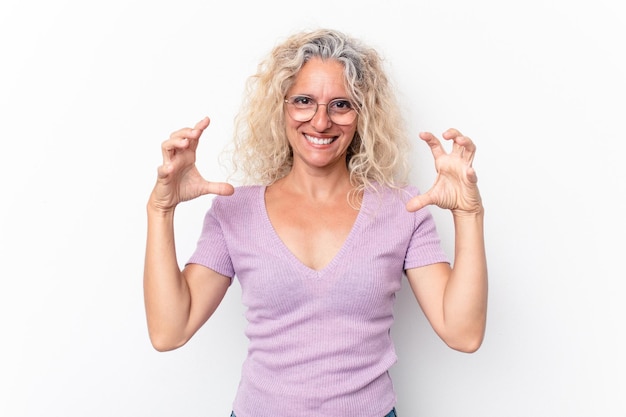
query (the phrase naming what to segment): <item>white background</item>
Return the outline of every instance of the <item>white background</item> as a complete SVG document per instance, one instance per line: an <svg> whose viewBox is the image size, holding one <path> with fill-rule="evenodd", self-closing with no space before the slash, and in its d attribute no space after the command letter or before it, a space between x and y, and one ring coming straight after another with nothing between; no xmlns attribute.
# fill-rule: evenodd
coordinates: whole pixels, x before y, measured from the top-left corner
<svg viewBox="0 0 626 417"><path fill-rule="evenodd" d="M491 0L375 1L362 0L249 2L188 0L169 2L111 0L107 2L3 0L0 10L0 198L0 415L8 417L229 416L246 347L239 287L234 285L215 315L186 346L174 352L158 353L149 345L143 308L142 276L145 235L145 206L160 160L160 143L175 129L192 125L207 114L213 121L200 144L198 165L208 179L223 180L229 172L218 164L218 154L230 140L232 121L241 101L244 81L271 47L294 31L322 26L333 27L362 38L381 52L400 94L415 142L412 181L425 190L434 178L432 156L416 134L425 129L439 134L452 125L473 138L479 146L475 162L486 210L486 235L490 275L489 326L483 347L473 355L457 353L443 345L428 326L407 287L399 295L394 336L400 358L393 371L401 417L512 416L626 416L624 195L626 20L619 1L541 1L511 2ZM179 258L182 263L193 250L210 197L201 198L178 208L176 222ZM453 231L449 214L433 208L446 251L453 251Z"/></svg>

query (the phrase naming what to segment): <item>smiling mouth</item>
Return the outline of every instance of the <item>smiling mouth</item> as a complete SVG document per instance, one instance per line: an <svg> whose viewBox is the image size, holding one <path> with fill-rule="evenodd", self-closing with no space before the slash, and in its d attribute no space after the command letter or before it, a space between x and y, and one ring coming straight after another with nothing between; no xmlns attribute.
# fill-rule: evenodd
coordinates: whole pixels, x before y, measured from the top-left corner
<svg viewBox="0 0 626 417"><path fill-rule="evenodd" d="M304 136L308 142L317 145L327 145L331 143L336 140L337 137L325 138L321 138L310 136L305 134Z"/></svg>

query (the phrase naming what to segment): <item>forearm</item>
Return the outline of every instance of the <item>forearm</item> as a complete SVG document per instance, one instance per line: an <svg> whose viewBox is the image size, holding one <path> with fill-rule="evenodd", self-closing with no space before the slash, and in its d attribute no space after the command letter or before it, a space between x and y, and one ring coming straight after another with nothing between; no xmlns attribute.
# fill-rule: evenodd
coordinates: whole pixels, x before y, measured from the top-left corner
<svg viewBox="0 0 626 417"><path fill-rule="evenodd" d="M185 330L189 320L191 299L189 289L178 264L175 247L173 221L174 211L162 212L148 206L148 222L144 272L144 295L148 328L153 345L159 350L168 350L183 344L185 339Z"/></svg>
<svg viewBox="0 0 626 417"><path fill-rule="evenodd" d="M450 340L461 349L459 350L474 351L479 347L483 339L486 323L488 284L488 276L484 240L483 224L484 214L482 209L480 213L463 215L454 215L455 233L455 252L454 263L444 296L444 316L445 324L448 334L456 335Z"/></svg>

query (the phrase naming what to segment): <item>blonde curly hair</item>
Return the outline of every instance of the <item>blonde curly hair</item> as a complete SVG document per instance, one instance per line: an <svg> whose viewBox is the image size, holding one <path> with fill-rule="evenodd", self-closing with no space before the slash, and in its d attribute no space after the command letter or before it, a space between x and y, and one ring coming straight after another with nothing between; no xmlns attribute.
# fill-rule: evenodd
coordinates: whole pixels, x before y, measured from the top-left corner
<svg viewBox="0 0 626 417"><path fill-rule="evenodd" d="M358 117L356 133L348 150L347 165L356 194L367 187L376 188L376 184L397 188L405 183L408 171L407 164L408 142L401 113L387 76L383 68L383 61L375 50L338 31L325 29L295 33L273 49L269 56L259 64L256 74L252 75L247 81L241 110L235 119L233 164L236 172L243 172L243 182L269 185L287 174L293 165L293 155L286 135L284 101L286 95L303 65L314 56L325 60L335 60L343 64L347 91L357 110Z"/></svg>

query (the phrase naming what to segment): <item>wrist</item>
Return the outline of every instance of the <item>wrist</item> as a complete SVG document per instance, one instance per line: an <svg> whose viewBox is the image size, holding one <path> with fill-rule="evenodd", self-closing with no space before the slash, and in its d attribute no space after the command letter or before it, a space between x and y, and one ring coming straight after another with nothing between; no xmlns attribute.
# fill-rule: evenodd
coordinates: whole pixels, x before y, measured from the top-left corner
<svg viewBox="0 0 626 417"><path fill-rule="evenodd" d="M164 207L151 199L150 199L146 205L146 209L149 216L159 217L164 218L170 218L174 216L175 206L171 207Z"/></svg>
<svg viewBox="0 0 626 417"><path fill-rule="evenodd" d="M466 219L470 220L475 219L484 219L484 207L481 205L471 210L458 210L460 209L451 210L454 219L460 219L458 220Z"/></svg>

